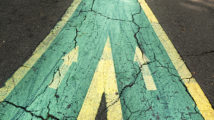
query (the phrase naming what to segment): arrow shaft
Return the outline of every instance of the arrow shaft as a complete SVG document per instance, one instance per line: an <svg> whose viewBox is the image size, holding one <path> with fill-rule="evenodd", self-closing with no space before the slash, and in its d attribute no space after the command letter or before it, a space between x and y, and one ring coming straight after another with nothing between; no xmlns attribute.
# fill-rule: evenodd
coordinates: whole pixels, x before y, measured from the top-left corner
<svg viewBox="0 0 214 120"><path fill-rule="evenodd" d="M49 86L50 88L57 89L60 84L62 81L67 72L74 61L77 61L77 54L78 48L73 50L63 57L64 62L63 63L60 67L59 69L54 76L53 80L52 81Z"/></svg>
<svg viewBox="0 0 214 120"><path fill-rule="evenodd" d="M141 69L142 75L144 79L145 85L148 91L149 90L157 90L156 86L151 73L149 68L148 64L145 64L149 61L148 59L141 51L138 47L136 47L135 54L135 58L134 58L136 62L137 60L138 64L142 66Z"/></svg>
<svg viewBox="0 0 214 120"><path fill-rule="evenodd" d="M112 56L111 47L108 39L106 44L100 61L99 62L98 67L97 67L90 86L89 88L82 107L78 117L78 120L91 120L95 119L101 100L102 94L105 93L107 105L107 119L110 120L121 120L122 118L122 114L121 105L118 94L117 95L118 91L116 78Z"/></svg>
<svg viewBox="0 0 214 120"><path fill-rule="evenodd" d="M141 69L143 78L144 78L144 80L147 90L157 90L157 89L152 76L150 71L148 65L143 65Z"/></svg>

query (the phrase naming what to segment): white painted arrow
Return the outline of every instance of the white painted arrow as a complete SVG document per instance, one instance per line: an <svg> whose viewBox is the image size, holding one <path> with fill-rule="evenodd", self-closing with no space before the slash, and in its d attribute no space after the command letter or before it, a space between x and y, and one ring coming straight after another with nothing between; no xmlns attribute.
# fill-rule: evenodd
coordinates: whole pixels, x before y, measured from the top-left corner
<svg viewBox="0 0 214 120"><path fill-rule="evenodd" d="M141 67L142 65L141 70L144 80L147 90L155 90L157 89L152 76L148 66L147 64L149 61L148 59L141 51L138 47L136 47L134 60L135 62L136 60Z"/></svg>
<svg viewBox="0 0 214 120"><path fill-rule="evenodd" d="M62 65L61 65L59 69L55 74L53 79L49 86L50 88L57 89L63 79L69 68L72 64L72 63L77 61L78 55L78 45L76 48L72 50L62 58L64 61Z"/></svg>

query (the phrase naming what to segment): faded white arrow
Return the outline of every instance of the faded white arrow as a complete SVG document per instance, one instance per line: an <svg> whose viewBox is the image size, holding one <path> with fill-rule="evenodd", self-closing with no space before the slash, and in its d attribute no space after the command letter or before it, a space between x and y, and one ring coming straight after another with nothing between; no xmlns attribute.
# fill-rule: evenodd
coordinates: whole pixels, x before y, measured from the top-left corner
<svg viewBox="0 0 214 120"><path fill-rule="evenodd" d="M76 48L72 50L62 58L64 61L62 65L61 65L59 69L55 74L53 79L49 86L50 88L57 89L63 79L69 68L72 64L73 62L77 62L78 54L78 45Z"/></svg>
<svg viewBox="0 0 214 120"><path fill-rule="evenodd" d="M157 89L152 76L149 68L147 64L149 61L148 59L141 51L138 47L136 47L134 61L138 62L138 63L141 67L142 77L143 75L144 80L147 90L157 90Z"/></svg>

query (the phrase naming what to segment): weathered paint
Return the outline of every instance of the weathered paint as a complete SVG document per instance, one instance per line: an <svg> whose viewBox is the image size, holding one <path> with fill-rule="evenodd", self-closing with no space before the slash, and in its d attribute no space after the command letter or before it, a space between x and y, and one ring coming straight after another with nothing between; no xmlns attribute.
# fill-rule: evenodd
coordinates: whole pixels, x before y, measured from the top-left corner
<svg viewBox="0 0 214 120"><path fill-rule="evenodd" d="M78 6L80 4L81 0L74 0L70 7L67 10L61 19L55 26L47 36L39 45L33 53L33 54L24 64L24 65L19 68L12 76L12 77L7 80L4 87L0 88L0 102L4 100L14 88L24 77L29 71L37 61L47 49L53 41L55 38L59 33L63 27L67 22L72 15L75 10Z"/></svg>
<svg viewBox="0 0 214 120"><path fill-rule="evenodd" d="M214 111L206 96L205 95L199 85L193 77L189 70L178 53L173 45L166 34L163 29L160 25L157 19L145 1L146 0L139 0L139 4L140 3L142 8L147 16L153 28L162 44L166 50L172 62L179 74L189 93L190 93L194 100L204 119L209 120L213 120L214 118Z"/></svg>
<svg viewBox="0 0 214 120"><path fill-rule="evenodd" d="M98 108L100 104L103 93L104 93L106 97L107 109L108 107L107 114L107 119L110 120L122 120L122 113L118 91L116 77L113 63L112 54L109 38L108 38L107 42L104 48L103 53L101 57L97 67L87 94L85 98L84 102L78 117L77 119L80 120L94 120L97 114Z"/></svg>
<svg viewBox="0 0 214 120"><path fill-rule="evenodd" d="M176 66L162 41L162 38L158 37L154 30L154 26L143 10L141 8L143 3L136 0L83 0L74 13L69 19L65 25L44 53L28 71L3 102L0 103L0 115L2 120L15 119L77 119L81 112L88 109L87 104L87 98L94 97L89 94L95 95L96 93L91 92L91 86L99 82L100 86L94 86L102 92L98 95L96 100L99 102L103 92L112 94L111 90L115 92L118 88L118 93L109 98L106 93L107 107L110 99L113 101L119 100L114 110L123 109L117 115L122 115L122 119L126 120L129 119L133 120L140 119L188 119L199 120L203 119L201 113L183 83L179 71ZM77 61L72 63L63 77L60 84L54 89L48 87L64 62L63 57L71 51L75 49L78 45L78 56ZM147 69L152 76L153 86L155 85L156 90L148 90L146 78L139 62L135 60L136 48L148 58ZM114 86L108 86L109 89L103 90L103 85L110 85L109 83L105 83L106 79L95 79L98 73L95 71L101 67L104 69L112 69L107 75L112 77L111 81ZM108 63L104 64L102 59L107 41L108 35L111 46L106 48L110 49L112 58ZM116 115L111 112L111 106L108 108L109 112L106 118L110 119ZM94 103L95 107L90 109L97 110L100 103ZM97 111L92 111L94 116Z"/></svg>
<svg viewBox="0 0 214 120"><path fill-rule="evenodd" d="M142 53L138 47L136 47L134 61L138 62L139 66L140 65L143 78L144 78L144 80L147 90L155 90L157 89L155 84L151 73L148 66L149 62L148 58L145 56L146 55Z"/></svg>
<svg viewBox="0 0 214 120"><path fill-rule="evenodd" d="M50 88L57 89L60 84L62 80L65 76L65 75L68 71L70 66L71 66L73 62L77 62L78 52L78 45L77 47L67 54L61 59L63 59L63 63L55 74L53 79L49 86Z"/></svg>

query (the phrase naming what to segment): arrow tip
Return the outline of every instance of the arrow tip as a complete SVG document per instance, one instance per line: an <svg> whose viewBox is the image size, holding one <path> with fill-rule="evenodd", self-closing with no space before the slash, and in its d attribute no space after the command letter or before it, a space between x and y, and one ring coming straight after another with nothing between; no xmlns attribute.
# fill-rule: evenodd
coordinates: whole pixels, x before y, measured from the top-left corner
<svg viewBox="0 0 214 120"><path fill-rule="evenodd" d="M77 62L78 54L79 46L77 46L73 49L62 58L66 63L66 61L69 62Z"/></svg>
<svg viewBox="0 0 214 120"><path fill-rule="evenodd" d="M147 55L143 54L139 48L140 47L136 47L134 59L134 61L137 61L140 65L145 64L150 61L149 60L146 56Z"/></svg>

